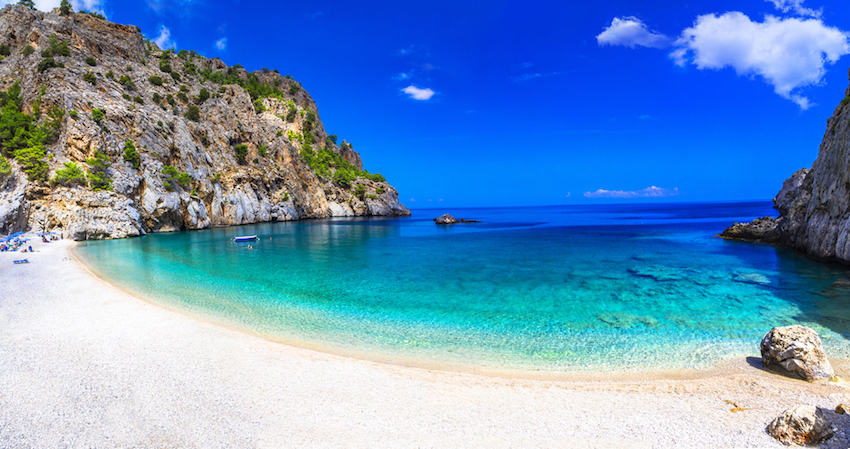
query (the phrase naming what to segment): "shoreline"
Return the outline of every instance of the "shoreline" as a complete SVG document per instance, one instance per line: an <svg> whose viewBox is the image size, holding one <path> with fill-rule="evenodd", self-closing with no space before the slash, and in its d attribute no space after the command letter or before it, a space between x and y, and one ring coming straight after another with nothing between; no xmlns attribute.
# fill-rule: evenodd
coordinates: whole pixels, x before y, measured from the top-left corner
<svg viewBox="0 0 850 449"><path fill-rule="evenodd" d="M850 401L846 382L810 384L769 374L743 359L691 376L601 373L555 379L529 378L406 366L350 357L283 344L186 315L123 292L92 273L71 256L69 241L46 244L34 241L30 265L11 265L18 253L0 253L0 271L10 287L0 298L0 425L0 445L7 447L54 447L71 440L74 445L108 447L142 446L197 447L373 447L377 446L546 447L559 446L612 447L784 447L763 432L766 425L787 408L807 403L829 409ZM850 446L850 417L834 415L838 433L821 448ZM850 366L846 360L832 360L838 374L847 379ZM726 401L732 401L749 410L734 414Z"/></svg>
<svg viewBox="0 0 850 449"><path fill-rule="evenodd" d="M420 359L395 355L343 349L320 343L284 338L251 330L209 315L157 301L132 291L119 284L114 284L95 272L78 257L72 249L79 243L71 242L67 248L69 256L79 269L106 286L149 304L199 321L256 337L271 342L297 348L343 357L402 367L460 373L499 378L552 381L597 381L600 374L604 374L606 379L622 381L657 379L697 379L721 376L731 370L743 369L749 365L745 357L722 359L708 368L688 368L648 369L644 367L636 367L632 369L605 368L584 370L536 370L517 368L492 368L479 365L427 359ZM843 360L831 360L839 363Z"/></svg>

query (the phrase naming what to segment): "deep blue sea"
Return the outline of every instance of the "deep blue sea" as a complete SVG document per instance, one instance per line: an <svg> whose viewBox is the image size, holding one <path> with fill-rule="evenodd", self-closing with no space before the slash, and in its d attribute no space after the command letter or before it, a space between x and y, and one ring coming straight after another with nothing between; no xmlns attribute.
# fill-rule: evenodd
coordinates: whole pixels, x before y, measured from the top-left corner
<svg viewBox="0 0 850 449"><path fill-rule="evenodd" d="M115 241L82 242L73 252L100 277L165 306L277 339L369 358L459 364L484 369L514 369L549 372L599 370L708 368L727 358L757 356L759 339L773 326L805 324L819 332L831 358L850 358L850 282L849 266L814 261L792 251L767 245L727 241L714 236L732 223L775 214L770 202L650 204L420 210L405 218L349 218L263 224L147 236ZM431 220L445 212L481 223L438 226ZM254 234L261 238L253 243L233 243L232 236Z"/></svg>

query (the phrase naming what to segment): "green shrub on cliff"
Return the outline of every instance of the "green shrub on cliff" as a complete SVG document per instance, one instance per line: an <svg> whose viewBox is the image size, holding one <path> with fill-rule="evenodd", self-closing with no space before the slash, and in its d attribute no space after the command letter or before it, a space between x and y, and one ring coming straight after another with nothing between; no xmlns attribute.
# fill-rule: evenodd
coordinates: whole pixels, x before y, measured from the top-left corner
<svg viewBox="0 0 850 449"><path fill-rule="evenodd" d="M51 68L64 68L64 64L60 62L56 62L53 57L47 57L40 61L37 67L37 72L42 73Z"/></svg>
<svg viewBox="0 0 850 449"><path fill-rule="evenodd" d="M363 170L365 171L361 172L361 177L368 179L375 182L386 182L385 178L380 174L371 174L367 171Z"/></svg>
<svg viewBox="0 0 850 449"><path fill-rule="evenodd" d="M247 155L248 153L248 148L246 144L237 144L234 149L235 149L235 155L237 159L240 163L244 163Z"/></svg>
<svg viewBox="0 0 850 449"><path fill-rule="evenodd" d="M203 103L210 98L210 94L208 90L206 88L202 88L200 91L198 96L195 101L198 105Z"/></svg>
<svg viewBox="0 0 850 449"><path fill-rule="evenodd" d="M118 80L119 84L123 85L126 89L133 90L137 87L135 85L134 83L128 75L124 75Z"/></svg>
<svg viewBox="0 0 850 449"><path fill-rule="evenodd" d="M192 104L194 105L189 105L188 110L184 115L187 118L193 121L197 122L200 120L200 116L199 109L196 105Z"/></svg>
<svg viewBox="0 0 850 449"><path fill-rule="evenodd" d="M175 82L180 82L181 80L181 78L180 74L174 71L173 70L170 74L172 78Z"/></svg>
<svg viewBox="0 0 850 449"><path fill-rule="evenodd" d="M49 172L49 166L45 160L45 149L40 143L34 146L15 151L15 159L20 164L27 176L29 181L36 182L43 182L48 180Z"/></svg>
<svg viewBox="0 0 850 449"><path fill-rule="evenodd" d="M3 45L0 45L0 55L5 56L9 56L11 55L11 51L9 46L5 44L1 44Z"/></svg>
<svg viewBox="0 0 850 449"><path fill-rule="evenodd" d="M24 56L28 56L35 52L35 50L32 46L28 44L24 48L21 52L22 55Z"/></svg>
<svg viewBox="0 0 850 449"><path fill-rule="evenodd" d="M55 175L51 183L55 185L56 184L62 185L68 187L74 185L80 185L86 182L84 170L73 162L66 162L64 165L64 169L57 170Z"/></svg>
<svg viewBox="0 0 850 449"><path fill-rule="evenodd" d="M112 165L107 155L98 150L93 158L88 158L85 162L89 165L88 178L90 187L94 190L111 190L111 179L109 178L107 170Z"/></svg>
<svg viewBox="0 0 850 449"><path fill-rule="evenodd" d="M265 111L266 109L261 99L258 99L253 102L256 113L261 113Z"/></svg>
<svg viewBox="0 0 850 449"><path fill-rule="evenodd" d="M97 78L95 74L91 72L87 72L83 74L83 80L89 83L94 85L97 82Z"/></svg>
<svg viewBox="0 0 850 449"><path fill-rule="evenodd" d="M48 56L61 56L70 57L71 53L67 43L63 40L59 40L55 35L51 35L48 40L49 48L47 51L49 52Z"/></svg>
<svg viewBox="0 0 850 449"><path fill-rule="evenodd" d="M163 85L163 78L157 75L153 75L148 78L148 81L153 85L158 87Z"/></svg>
<svg viewBox="0 0 850 449"><path fill-rule="evenodd" d="M11 166L8 162L5 157L0 157L0 180L2 180L7 177L11 175L13 171L12 170Z"/></svg>
<svg viewBox="0 0 850 449"><path fill-rule="evenodd" d="M89 12L84 10L80 10L79 13L82 14L86 14L90 16L98 19L105 20L105 17L102 15L98 13L94 12Z"/></svg>
<svg viewBox="0 0 850 449"><path fill-rule="evenodd" d="M332 179L334 183L341 187L346 188L350 188L352 182L356 179L356 175L350 170L341 169L337 169L334 173Z"/></svg>
<svg viewBox="0 0 850 449"><path fill-rule="evenodd" d="M162 72L168 73L172 72L172 68L170 64L170 60L166 57L162 59L161 58L159 63L159 67Z"/></svg>
<svg viewBox="0 0 850 449"><path fill-rule="evenodd" d="M165 186L168 191L174 191L178 185L187 188L190 184L192 180L189 174L178 170L173 166L167 165L162 168L162 173L166 175L165 181Z"/></svg>
<svg viewBox="0 0 850 449"><path fill-rule="evenodd" d="M89 66L96 66L97 64L97 62L95 58L90 56L86 58L85 61Z"/></svg>
<svg viewBox="0 0 850 449"><path fill-rule="evenodd" d="M140 165L140 156L134 144L133 140L129 139L125 142L125 148L123 154L123 159L128 162L132 165L134 169L139 169Z"/></svg>
<svg viewBox="0 0 850 449"><path fill-rule="evenodd" d="M92 118L98 123L99 123L105 118L105 114L103 110L96 108L92 110Z"/></svg>

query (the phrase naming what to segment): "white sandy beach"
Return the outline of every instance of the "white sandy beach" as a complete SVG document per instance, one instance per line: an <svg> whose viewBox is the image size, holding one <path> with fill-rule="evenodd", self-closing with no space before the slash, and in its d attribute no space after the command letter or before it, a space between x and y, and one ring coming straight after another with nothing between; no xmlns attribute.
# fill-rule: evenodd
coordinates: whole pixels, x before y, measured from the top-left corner
<svg viewBox="0 0 850 449"><path fill-rule="evenodd" d="M545 380L517 379L397 366L291 347L185 316L136 298L97 279L74 260L67 260L70 241L34 244L35 254L0 253L0 448L118 447L197 448L368 447L642 447L675 448L784 447L765 433L765 426L784 410L804 403L832 409L840 402L850 403L848 383L810 384L769 374L743 360L701 376L612 379L602 373L597 380ZM821 447L850 448L850 417L832 414L838 434ZM848 363L833 361L840 376L848 379ZM31 264L13 265L12 260L28 256ZM734 414L728 400L748 409Z"/></svg>

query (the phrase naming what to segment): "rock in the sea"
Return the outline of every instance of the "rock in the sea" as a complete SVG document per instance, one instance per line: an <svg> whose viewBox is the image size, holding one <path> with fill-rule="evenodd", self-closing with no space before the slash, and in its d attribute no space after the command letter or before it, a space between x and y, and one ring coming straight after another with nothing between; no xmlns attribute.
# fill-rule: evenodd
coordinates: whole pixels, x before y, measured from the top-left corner
<svg viewBox="0 0 850 449"><path fill-rule="evenodd" d="M435 219L435 223L439 225L440 224L455 224L460 222L451 215L449 214L445 214Z"/></svg>
<svg viewBox="0 0 850 449"><path fill-rule="evenodd" d="M748 223L736 223L725 230L720 236L721 237L732 240L753 241L758 241L766 243L777 243L779 240L779 224L777 220L768 216L756 219Z"/></svg>
<svg viewBox="0 0 850 449"><path fill-rule="evenodd" d="M789 445L793 444L800 445L813 445L831 438L834 434L834 429L823 411L813 406L800 406L791 410L787 410L769 424L768 433L773 437L784 444Z"/></svg>
<svg viewBox="0 0 850 449"><path fill-rule="evenodd" d="M803 379L811 382L818 379L831 379L834 375L834 371L826 356L821 340L816 332L810 328L798 325L783 327L775 327L764 336L761 343L762 364L767 369Z"/></svg>

